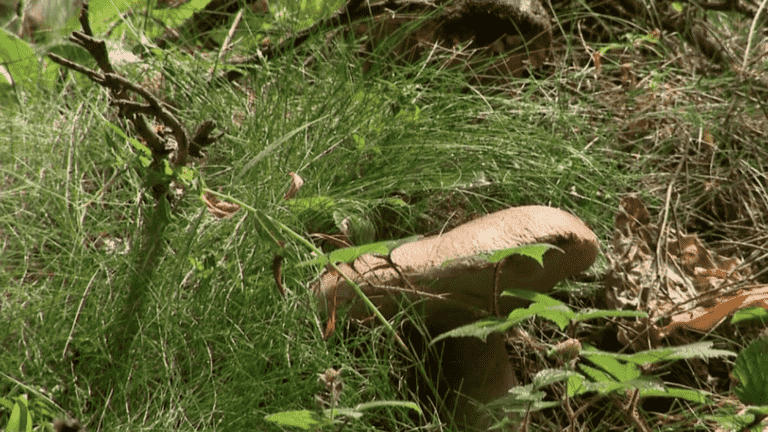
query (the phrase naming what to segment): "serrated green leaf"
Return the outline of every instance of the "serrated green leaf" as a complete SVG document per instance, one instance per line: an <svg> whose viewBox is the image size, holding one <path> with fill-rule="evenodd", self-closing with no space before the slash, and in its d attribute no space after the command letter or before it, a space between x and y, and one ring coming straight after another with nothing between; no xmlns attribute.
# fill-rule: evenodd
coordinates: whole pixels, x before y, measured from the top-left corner
<svg viewBox="0 0 768 432"><path fill-rule="evenodd" d="M346 248L336 250L328 254L319 256L307 261L300 263L299 266L313 265L318 264L325 265L330 262L351 262L361 256L372 253L387 256L395 249L401 245L419 240L422 236L412 236L403 239L384 241Z"/></svg>
<svg viewBox="0 0 768 432"><path fill-rule="evenodd" d="M553 383L563 381L569 379L573 375L578 375L577 372L560 369L544 369L538 372L537 372L532 381L533 388L539 389Z"/></svg>
<svg viewBox="0 0 768 432"><path fill-rule="evenodd" d="M612 376L612 378L618 381L627 381L641 376L641 373L635 364L631 364L623 363L610 356L583 352L582 355L595 365L599 367L604 371Z"/></svg>
<svg viewBox="0 0 768 432"><path fill-rule="evenodd" d="M490 408L500 406L504 407L504 411L515 410L515 408L524 408L531 407L535 404L541 402L546 395L546 393L542 391L534 390L532 385L525 385L512 387L508 392L508 394L485 405L486 407Z"/></svg>
<svg viewBox="0 0 768 432"><path fill-rule="evenodd" d="M442 263L442 267L450 266L455 262L464 260L468 258L479 259L483 260L489 263L497 263L512 255L520 255L527 256L536 260L539 264L543 266L543 255L550 249L560 249L553 245L544 243L540 243L490 251L478 253L470 256L464 256L457 258L447 260Z"/></svg>
<svg viewBox="0 0 768 432"><path fill-rule="evenodd" d="M306 430L317 428L333 424L331 420L314 412L305 410L301 411L290 411L282 412L266 416L265 420L285 426L297 427Z"/></svg>
<svg viewBox="0 0 768 432"><path fill-rule="evenodd" d="M356 419L362 418L363 413L353 408L337 408L335 409L328 409L324 410L325 415L330 418L334 418L341 415Z"/></svg>
<svg viewBox="0 0 768 432"><path fill-rule="evenodd" d="M584 364L579 364L578 366L588 378L594 380L592 381L609 383L616 382L615 378L606 372L600 369ZM586 383L584 385L588 387L589 383Z"/></svg>
<svg viewBox="0 0 768 432"><path fill-rule="evenodd" d="M756 405L768 405L768 336L763 336L757 338L745 349L738 354L733 372L734 377L738 379L740 384L734 390L734 392L741 402Z"/></svg>
<svg viewBox="0 0 768 432"><path fill-rule="evenodd" d="M582 394L586 393L590 390L587 389L587 381L583 375L576 373L576 374L569 376L567 382L567 390L569 397L573 397Z"/></svg>
<svg viewBox="0 0 768 432"><path fill-rule="evenodd" d="M651 364L661 361L671 361L692 358L707 358L727 356L735 356L735 353L724 350L712 349L713 342L700 342L688 345L673 347L667 347L630 354L623 354L599 351L592 348L587 351L582 353L586 355L597 354L639 365Z"/></svg>
<svg viewBox="0 0 768 432"><path fill-rule="evenodd" d="M692 402L704 404L708 402L709 393L699 390L693 390L677 388L666 388L662 390L654 389L641 389L641 397L670 397L682 399Z"/></svg>
<svg viewBox="0 0 768 432"><path fill-rule="evenodd" d="M541 293L534 291L519 289L512 289L510 290L506 290L500 295L505 296L511 296L520 298L531 301L531 302L554 306L560 306L566 304L553 298Z"/></svg>
<svg viewBox="0 0 768 432"><path fill-rule="evenodd" d="M411 409L417 411L418 413L422 413L422 411L418 405L412 402L406 401L376 401L364 403L357 405L355 409L359 411L383 407L401 407Z"/></svg>
<svg viewBox="0 0 768 432"><path fill-rule="evenodd" d="M508 316L507 320L513 323L517 323L531 316L535 316L549 320L555 323L562 330L567 326L574 315L573 311L566 305L561 303L553 305L542 303L533 303L527 308L518 308L513 310Z"/></svg>
<svg viewBox="0 0 768 432"><path fill-rule="evenodd" d="M490 318L467 325L462 326L442 334L433 339L431 343L433 344L443 339L451 337L475 337L485 341L488 335L497 332L504 332L518 323L496 318Z"/></svg>
<svg viewBox="0 0 768 432"><path fill-rule="evenodd" d="M435 338L432 343L450 337L476 337L485 341L488 335L495 332L503 332L526 319L533 317L538 317L550 320L556 323L561 329L565 328L574 315L573 311L565 304L540 293L524 290L507 290L502 295L518 297L535 301L529 307L515 309L503 320L491 318L467 325L458 328L442 334Z"/></svg>
<svg viewBox="0 0 768 432"><path fill-rule="evenodd" d="M539 264L543 266L543 255L550 249L555 249L562 250L551 244L542 243L540 244L535 244L520 246L512 248L497 250L486 253L477 254L477 255L491 263L496 263L511 255L520 255L527 256L536 260Z"/></svg>
<svg viewBox="0 0 768 432"><path fill-rule="evenodd" d="M641 376L637 378L625 381L600 381L590 382L586 384L587 391L589 392L593 391L602 394L606 394L617 391L621 391L629 389L640 389L642 394L643 391L663 391L664 387L662 381L656 377Z"/></svg>

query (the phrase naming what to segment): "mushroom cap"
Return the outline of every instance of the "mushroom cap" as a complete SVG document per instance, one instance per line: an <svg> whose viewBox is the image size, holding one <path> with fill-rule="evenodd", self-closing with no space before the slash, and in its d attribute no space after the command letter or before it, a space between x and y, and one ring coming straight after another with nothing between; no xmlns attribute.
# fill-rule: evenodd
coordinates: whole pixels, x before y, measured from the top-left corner
<svg viewBox="0 0 768 432"><path fill-rule="evenodd" d="M516 288L548 292L563 278L577 274L588 268L595 260L598 250L597 237L580 219L562 210L544 206L521 206L492 213L456 227L448 232L399 246L390 255L391 263L384 258L368 254L358 258L352 263L339 265L340 271L359 285L363 291L388 319L400 310L403 295L412 301L423 300L424 316L428 327L442 332L475 320L492 312L496 295L494 284L497 265L476 256L480 253L538 243L547 243L558 247L547 250L543 257L543 267L532 258L520 255L511 255L499 264L498 293L508 289ZM348 313L352 318L365 319L371 315L347 281L333 269L325 272L314 287L316 295L327 312L336 306L350 305ZM524 301L505 296L499 298L499 312L507 313L516 307L524 305Z"/></svg>

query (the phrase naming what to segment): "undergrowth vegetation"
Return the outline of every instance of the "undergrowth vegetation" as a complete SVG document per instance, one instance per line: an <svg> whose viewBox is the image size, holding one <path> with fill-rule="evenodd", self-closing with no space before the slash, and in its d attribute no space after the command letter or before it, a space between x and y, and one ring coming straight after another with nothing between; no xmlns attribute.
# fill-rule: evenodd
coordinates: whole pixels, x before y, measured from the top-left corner
<svg viewBox="0 0 768 432"><path fill-rule="evenodd" d="M336 234L346 219L358 244L438 233L480 215L514 205L539 204L565 208L587 222L605 244L610 237L620 197L639 192L654 210L674 207L679 226L696 232L726 254L739 254L753 267L765 266L766 150L765 90L736 72L701 73L685 59L687 47L668 34L666 44L645 37L654 29L635 26L635 36L589 47L604 54L600 69L575 35L563 35L548 67L489 92L473 86L462 73L421 64L365 72L351 44L316 39L300 50L261 63L236 85L209 80L222 65L215 52L160 48L147 42L163 30L143 15L144 3L121 6L143 12L119 16L112 2L92 3L95 34L124 47L126 63L114 63L121 75L150 89L190 126L212 118L224 135L186 168L161 165L109 104L108 91L80 75L47 62L36 80L0 87L0 383L0 424L10 430L52 430L53 419L76 418L89 430L285 430L265 417L284 412L321 413L332 406L346 408L331 430L444 430L435 411L407 403L415 400L399 384L401 349L387 329L342 329L326 341L309 283L321 272L321 265L298 265L316 258L311 248L285 234L290 230L330 251L315 233ZM618 351L606 315L582 325L578 334L532 313L513 327L529 337L510 344L511 360L517 364L526 424L532 430L560 430L576 420L590 430L614 430L642 423L602 407L604 399L617 406L626 402L615 395L642 387L634 381L650 362L602 351ZM708 398L672 397L670 402L640 404L639 419L659 430L705 430L715 424L737 431L766 412L737 413L735 398L759 406L768 403L748 390L766 383L757 372L766 362L718 356L721 373L710 382L676 383ZM306 26L340 7L340 3L275 2L273 18L249 16L235 38L236 51L251 52L264 37L279 38L285 29ZM650 388L667 387L670 374L693 369L716 354L742 352L756 335L754 321L725 325L703 338L701 349L654 368ZM599 308L605 259L599 258L586 281L565 283L551 296L571 310ZM591 363L577 370L535 346L553 346L576 336L603 350L583 357ZM584 382L619 381L609 392L595 386L565 393L565 404L552 405L553 386L574 385L576 371ZM36 60L53 51L94 67L80 48L55 44L33 46ZM210 210L211 196L244 206L219 216ZM305 180L293 200L283 200L294 172ZM283 253L281 295L273 276L274 253ZM735 39L746 37L747 28L726 19ZM570 28L580 17L563 13L558 24ZM539 373L557 368L568 373L551 378ZM745 386L731 391L731 372ZM766 283L768 273L756 271L755 281ZM159 199L152 186L168 187ZM632 81L632 89L620 86L622 77ZM131 47L143 60L130 61ZM540 415L527 416L536 402ZM223 41L226 28L212 37ZM624 58L634 58L629 73Z"/></svg>

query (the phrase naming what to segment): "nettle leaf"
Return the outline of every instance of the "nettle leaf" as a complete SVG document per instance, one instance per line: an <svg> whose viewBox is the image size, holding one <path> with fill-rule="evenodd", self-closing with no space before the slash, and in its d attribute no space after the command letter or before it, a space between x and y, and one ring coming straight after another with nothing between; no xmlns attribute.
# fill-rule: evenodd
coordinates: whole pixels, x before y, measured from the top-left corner
<svg viewBox="0 0 768 432"><path fill-rule="evenodd" d="M500 295L505 296L511 296L520 298L531 301L531 302L540 303L547 305L556 306L565 305L565 303L559 301L553 298L541 293L534 291L519 289L513 289L509 290L506 290Z"/></svg>
<svg viewBox="0 0 768 432"><path fill-rule="evenodd" d="M533 379L532 384L534 388L538 389L557 382L565 381L574 375L578 375L577 372L560 369L544 369L538 372L537 372Z"/></svg>
<svg viewBox="0 0 768 432"><path fill-rule="evenodd" d="M713 342L701 342L697 343L675 347L667 347L630 354L624 354L605 352L592 349L582 354L587 356L598 355L610 357L638 365L644 365L654 363L661 361L669 361L693 358L706 358L726 356L735 356L735 353L725 350L712 349Z"/></svg>
<svg viewBox="0 0 768 432"><path fill-rule="evenodd" d="M507 321L516 324L532 316L537 316L554 322L562 330L568 325L570 321L575 315L573 311L565 304L553 305L542 303L533 303L527 309L519 308L512 311L508 316Z"/></svg>
<svg viewBox="0 0 768 432"><path fill-rule="evenodd" d="M355 410L360 411L384 407L401 407L411 409L416 411L421 414L423 412L416 403L407 401L372 401L374 402L363 403L356 406Z"/></svg>
<svg viewBox="0 0 768 432"><path fill-rule="evenodd" d="M592 369L585 365L579 365L589 369L589 371L584 371L592 378L598 381L608 381L612 380L621 381L626 381L640 377L641 373L635 364L628 364L620 362L615 359L608 356L600 355L589 355L585 354L584 356L595 365L601 368L600 373L593 374Z"/></svg>
<svg viewBox="0 0 768 432"><path fill-rule="evenodd" d="M395 249L401 245L419 240L422 237L417 235L402 239L378 242L336 250L328 254L321 255L307 261L300 263L299 266L303 266L316 264L320 264L324 265L330 262L349 262L353 261L359 257L368 254L372 254L389 255Z"/></svg>
<svg viewBox="0 0 768 432"><path fill-rule="evenodd" d="M464 256L444 261L441 266L446 267L452 265L456 262L465 260L468 258L484 260L489 263L497 263L512 255L520 255L527 256L535 260L543 267L543 255L550 249L555 249L562 250L551 244L539 243L504 249L494 250L486 252L477 253L470 256Z"/></svg>
<svg viewBox="0 0 768 432"><path fill-rule="evenodd" d="M512 248L496 250L485 253L481 253L476 256L482 258L491 263L496 263L512 255L521 255L531 257L543 266L543 255L550 249L562 250L553 245L544 243L538 243L540 244L535 244L520 246Z"/></svg>
<svg viewBox="0 0 768 432"><path fill-rule="evenodd" d="M450 331L441 334L432 340L431 344L450 337L475 337L485 341L488 335L498 332L504 332L519 322L521 320L510 322L511 321L495 318L489 318L468 325L462 326Z"/></svg>
<svg viewBox="0 0 768 432"><path fill-rule="evenodd" d="M591 382L586 384L587 391L594 391L603 394L630 389L639 389L642 396L645 396L645 391L653 391L660 392L664 391L664 387L663 383L659 378L650 376L642 376L635 379L624 381L607 381Z"/></svg>
<svg viewBox="0 0 768 432"><path fill-rule="evenodd" d="M504 332L513 326L529 318L537 316L555 322L562 330L576 314L564 303L543 294L532 291L515 289L504 291L501 296L512 296L534 301L529 307L515 309L503 320L492 318L487 319L463 326L442 334L433 339L432 343L450 337L476 337L485 341L488 335L495 332Z"/></svg>
<svg viewBox="0 0 768 432"><path fill-rule="evenodd" d="M531 384L523 386L516 386L510 389L507 395L501 398L495 400L484 406L490 408L501 406L508 412L513 412L536 411L560 405L560 401L543 402L543 398L546 397L546 392L535 390Z"/></svg>
<svg viewBox="0 0 768 432"><path fill-rule="evenodd" d="M282 412L266 416L265 420L285 426L297 427L304 430L309 430L334 424L329 418L324 417L317 413L305 410L301 411L290 411Z"/></svg>
<svg viewBox="0 0 768 432"><path fill-rule="evenodd" d="M663 390L653 389L644 389L641 393L643 397L672 397L686 400L692 402L705 404L709 402L710 393L696 389L695 390L676 388L664 388Z"/></svg>
<svg viewBox="0 0 768 432"><path fill-rule="evenodd" d="M733 372L734 377L738 379L740 384L733 390L741 402L757 405L768 405L768 336L761 336L756 339L745 349L738 354Z"/></svg>
<svg viewBox="0 0 768 432"><path fill-rule="evenodd" d="M402 407L415 410L421 414L421 410L415 403L406 401L374 401L376 402L363 403L358 405L353 408L339 408L323 410L324 416L314 412L306 410L298 411L289 411L273 414L265 417L266 420L285 426L297 427L305 430L316 429L326 426L333 425L333 419L338 416L343 416L355 419L361 418L366 410L384 407Z"/></svg>

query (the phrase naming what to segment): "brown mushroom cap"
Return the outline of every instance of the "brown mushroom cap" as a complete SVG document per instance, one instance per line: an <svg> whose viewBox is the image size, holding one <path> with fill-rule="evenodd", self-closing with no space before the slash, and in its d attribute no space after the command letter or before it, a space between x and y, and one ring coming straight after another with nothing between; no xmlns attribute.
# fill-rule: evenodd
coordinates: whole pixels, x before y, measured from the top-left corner
<svg viewBox="0 0 768 432"><path fill-rule="evenodd" d="M563 278L580 273L594 262L598 249L597 237L580 219L562 210L544 206L524 206L511 208L493 213L459 226L448 232L402 245L392 252L390 257L397 270L384 258L371 255L360 256L354 263L339 265L341 271L358 284L362 290L381 311L385 317L390 318L399 311L399 299L403 293L413 300L424 299L426 324L444 331L467 323L492 312L495 298L494 283L496 265L478 257L480 253L538 243L548 243L558 247L548 250L543 257L543 267L530 257L519 255L508 256L501 264L498 292L509 289L518 288L547 292ZM323 274L314 290L326 309L347 304L351 305L348 313L352 318L363 319L371 315L343 277L332 270ZM501 313L506 313L524 303L509 297L500 297L499 304Z"/></svg>
<svg viewBox="0 0 768 432"><path fill-rule="evenodd" d="M352 263L339 265L339 269L358 285L385 317L390 318L399 311L403 295L412 300L423 300L425 326L433 336L466 324L491 313L496 299L502 314L526 302L509 297L496 297L502 290L520 288L546 292L562 279L585 270L594 262L598 249L597 237L581 220L562 210L541 206L527 206L507 209L493 213L457 227L447 233L404 244L392 251L389 259L372 255L361 256ZM489 414L478 408L475 402L483 404L504 396L513 384L512 371L502 335L492 334L484 341L469 337L447 339L439 342L440 359L430 358L427 362L438 361L440 373L450 388L442 397L459 428L468 431L485 431L494 423L492 417L503 413ZM324 273L315 287L315 292L328 313L340 305L350 305L348 312L352 318L366 319L372 315L343 276L333 270ZM520 255L510 255L497 265L482 258L477 254L537 243L547 243L558 247L545 251L542 266L532 258Z"/></svg>

